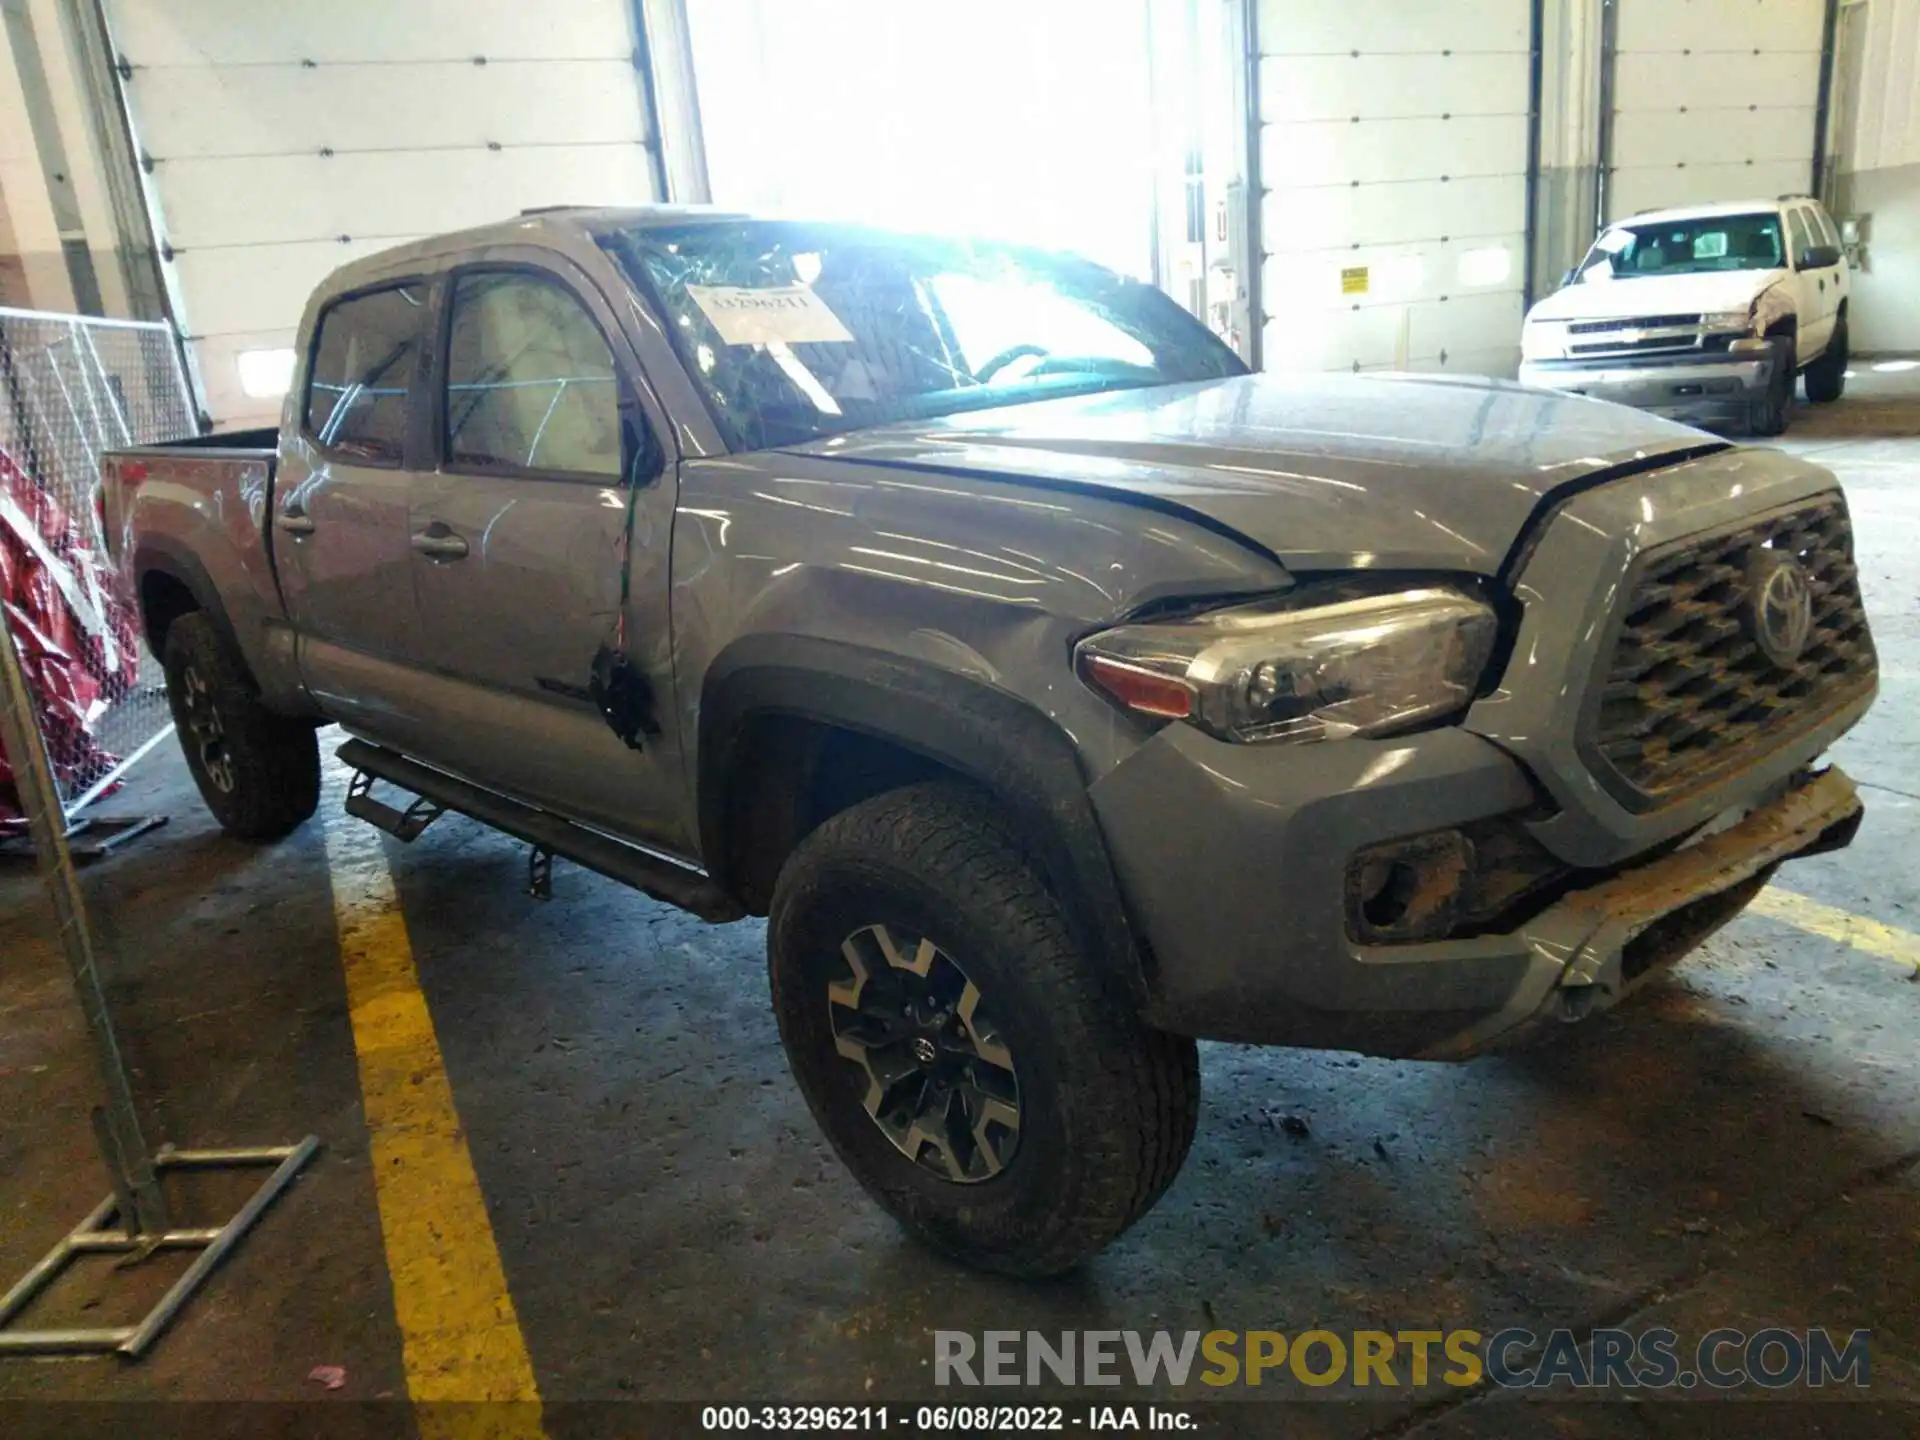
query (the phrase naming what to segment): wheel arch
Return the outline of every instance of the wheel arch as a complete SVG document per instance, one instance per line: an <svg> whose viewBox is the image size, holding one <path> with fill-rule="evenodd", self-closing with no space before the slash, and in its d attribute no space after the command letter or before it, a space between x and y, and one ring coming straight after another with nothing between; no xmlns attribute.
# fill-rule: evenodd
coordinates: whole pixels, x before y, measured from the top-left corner
<svg viewBox="0 0 1920 1440"><path fill-rule="evenodd" d="M163 654L168 627L184 613L203 612L237 654L243 653L213 581L200 560L188 548L168 542L164 537L151 537L136 547L131 568L142 627L149 649L156 658Z"/></svg>
<svg viewBox="0 0 1920 1440"><path fill-rule="evenodd" d="M838 641L772 635L743 637L721 653L706 674L699 714L697 804L702 856L712 879L753 913L765 913L780 863L817 824L867 796L920 780L947 777L979 789L1001 806L1084 949L1140 1003L1146 998L1144 953L1128 920L1076 749L1064 730L1027 701L989 684L921 661Z"/></svg>

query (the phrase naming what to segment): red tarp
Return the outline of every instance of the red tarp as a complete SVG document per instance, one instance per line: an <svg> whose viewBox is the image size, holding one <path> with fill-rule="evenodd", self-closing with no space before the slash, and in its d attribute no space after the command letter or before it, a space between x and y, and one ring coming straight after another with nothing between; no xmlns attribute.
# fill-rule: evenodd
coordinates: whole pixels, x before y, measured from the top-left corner
<svg viewBox="0 0 1920 1440"><path fill-rule="evenodd" d="M0 610L15 640L56 779L69 796L103 775L116 759L94 740L92 730L110 701L128 693L140 662L134 610L116 594L116 578L73 519L4 452L0 450ZM0 829L17 827L22 817L11 766L0 752Z"/></svg>

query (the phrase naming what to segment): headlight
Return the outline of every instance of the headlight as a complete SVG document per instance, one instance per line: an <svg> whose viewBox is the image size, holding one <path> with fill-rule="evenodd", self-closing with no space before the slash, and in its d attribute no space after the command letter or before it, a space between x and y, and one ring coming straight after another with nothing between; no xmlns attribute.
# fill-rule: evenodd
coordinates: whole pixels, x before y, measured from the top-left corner
<svg viewBox="0 0 1920 1440"><path fill-rule="evenodd" d="M1076 668L1089 682L1137 713L1194 722L1218 737L1239 742L1302 741L1381 735L1460 710L1471 698L1492 652L1497 623L1491 607L1460 591L1435 587L1372 595L1322 591L1329 604L1304 595L1213 611L1183 621L1125 626L1088 637L1076 647Z"/></svg>
<svg viewBox="0 0 1920 1440"><path fill-rule="evenodd" d="M1708 333L1726 333L1730 332L1745 333L1751 329L1751 315L1749 310L1733 310L1709 313L1702 316L1702 326Z"/></svg>
<svg viewBox="0 0 1920 1440"><path fill-rule="evenodd" d="M1522 342L1522 357L1526 360L1556 359L1565 358L1566 334L1565 326L1560 323L1528 321L1523 325Z"/></svg>

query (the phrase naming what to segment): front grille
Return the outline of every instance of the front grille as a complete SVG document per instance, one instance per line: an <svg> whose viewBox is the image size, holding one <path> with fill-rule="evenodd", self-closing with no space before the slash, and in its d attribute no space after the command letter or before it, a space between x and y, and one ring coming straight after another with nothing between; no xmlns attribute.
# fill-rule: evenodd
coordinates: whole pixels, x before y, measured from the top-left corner
<svg viewBox="0 0 1920 1440"><path fill-rule="evenodd" d="M1625 329L1638 329L1698 326L1703 318L1699 313L1629 317L1572 323L1567 327L1570 334L1597 334Z"/></svg>
<svg viewBox="0 0 1920 1440"><path fill-rule="evenodd" d="M1694 335L1672 335L1642 336L1632 340L1617 340L1570 345L1567 352L1573 356L1620 355L1692 351L1700 348L1700 336Z"/></svg>
<svg viewBox="0 0 1920 1440"><path fill-rule="evenodd" d="M1677 798L1783 744L1871 686L1876 660L1859 591L1848 516L1843 497L1836 493L1714 535L1694 537L1650 554L1639 565L1617 638L1602 668L1582 737L1588 765L1624 805L1642 810ZM1808 577L1814 623L1799 657L1782 666L1755 642L1748 575L1756 553L1781 552L1796 558Z"/></svg>

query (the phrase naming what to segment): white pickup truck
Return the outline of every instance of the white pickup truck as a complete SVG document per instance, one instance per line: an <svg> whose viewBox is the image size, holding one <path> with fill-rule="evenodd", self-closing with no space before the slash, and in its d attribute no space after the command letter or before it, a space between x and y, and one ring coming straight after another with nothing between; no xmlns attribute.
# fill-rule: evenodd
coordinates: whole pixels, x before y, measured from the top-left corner
<svg viewBox="0 0 1920 1440"><path fill-rule="evenodd" d="M1610 400L1686 421L1743 423L1756 435L1784 432L1797 376L1804 374L1807 400L1824 404L1842 395L1848 358L1849 275L1835 224L1817 200L1792 194L1773 201L1738 202L1643 213L1606 228L1560 290L1536 304L1525 319L1520 382Z"/></svg>

